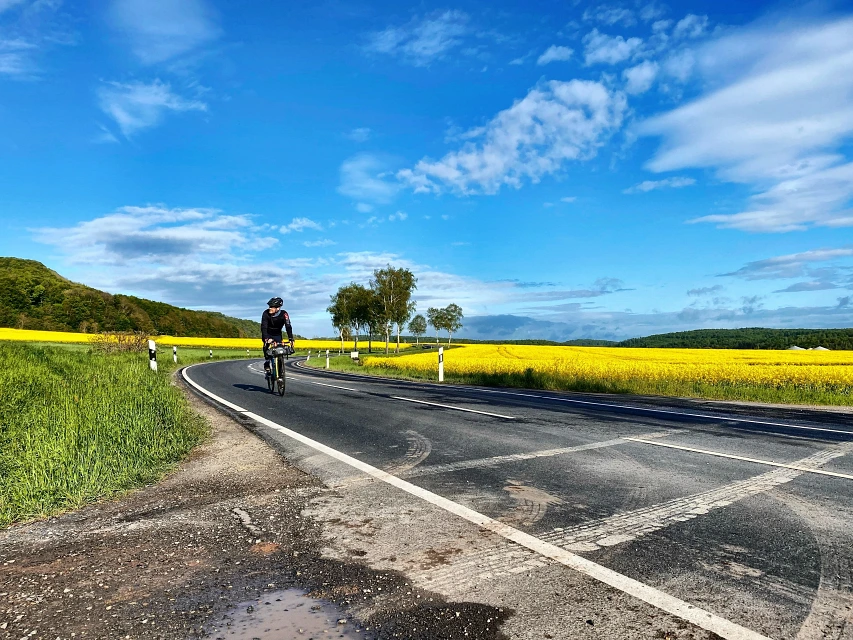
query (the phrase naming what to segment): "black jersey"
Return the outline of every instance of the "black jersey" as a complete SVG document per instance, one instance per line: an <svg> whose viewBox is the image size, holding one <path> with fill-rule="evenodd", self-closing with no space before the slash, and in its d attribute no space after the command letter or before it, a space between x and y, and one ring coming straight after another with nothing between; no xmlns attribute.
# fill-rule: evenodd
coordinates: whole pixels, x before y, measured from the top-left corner
<svg viewBox="0 0 853 640"><path fill-rule="evenodd" d="M279 342L283 341L283 335L282 330L286 329L288 340L293 341L293 334L290 319L288 313L283 309L279 309L275 314L271 314L268 308L262 315L261 326L262 340L272 339Z"/></svg>

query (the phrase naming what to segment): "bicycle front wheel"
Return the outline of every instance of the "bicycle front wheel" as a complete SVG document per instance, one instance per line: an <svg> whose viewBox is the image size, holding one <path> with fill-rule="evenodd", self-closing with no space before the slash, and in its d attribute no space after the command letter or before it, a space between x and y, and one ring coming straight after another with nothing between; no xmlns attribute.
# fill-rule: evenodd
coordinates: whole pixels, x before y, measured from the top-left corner
<svg viewBox="0 0 853 640"><path fill-rule="evenodd" d="M278 379L276 380L278 395L283 396L285 392L285 383L286 375L285 371L284 364L281 358L279 356L279 363Z"/></svg>

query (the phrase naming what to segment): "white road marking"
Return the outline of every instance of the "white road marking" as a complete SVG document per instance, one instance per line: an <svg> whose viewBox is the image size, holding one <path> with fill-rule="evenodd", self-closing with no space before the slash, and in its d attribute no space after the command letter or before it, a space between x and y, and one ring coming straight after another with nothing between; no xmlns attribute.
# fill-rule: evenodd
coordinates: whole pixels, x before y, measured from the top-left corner
<svg viewBox="0 0 853 640"><path fill-rule="evenodd" d="M592 450L626 444L625 439L621 437L614 439L573 446L543 450L485 458L459 461L454 463L439 464L419 467L398 475L405 478L417 477L452 472L460 470L495 466L501 464L527 460L544 457L549 457L578 452ZM640 438L662 438L677 432L674 431L661 431L639 435Z"/></svg>
<svg viewBox="0 0 853 640"><path fill-rule="evenodd" d="M834 477L853 480L853 475L799 466L794 464L781 463L736 455L688 447L667 443L649 441L633 437L625 437L624 439L629 441L675 449L707 455L732 459L770 466L778 467Z"/></svg>
<svg viewBox="0 0 853 640"><path fill-rule="evenodd" d="M192 386L204 394L210 397L228 407L239 412L246 412L246 409L243 408L220 397L208 391L196 383L187 375L187 370L202 363L197 363L197 364L186 367L182 370L182 374L185 380Z"/></svg>
<svg viewBox="0 0 853 640"><path fill-rule="evenodd" d="M300 378L288 377L298 382L301 382L321 386L334 388L338 389L345 390L357 393L363 393L362 391L350 388L329 384L306 380Z"/></svg>
<svg viewBox="0 0 853 640"><path fill-rule="evenodd" d="M844 456L853 451L853 442L816 452L792 465L696 494L678 498L640 509L619 513L597 520L589 521L573 527L560 528L541 536L544 540L573 551L590 551L627 542L661 529L698 517L746 498L766 492L791 481L807 472L812 472L836 458Z"/></svg>
<svg viewBox="0 0 853 640"><path fill-rule="evenodd" d="M403 491L544 556L623 592L633 596L653 606L730 640L770 640L765 636L605 567L535 537L410 483L256 414L244 410L243 414L259 423ZM194 387L211 397L216 397L193 382ZM189 380L185 368L182 373L185 379Z"/></svg>
<svg viewBox="0 0 853 640"><path fill-rule="evenodd" d="M473 413L513 420L516 417L494 413L471 409L455 406L403 397L397 396L390 396L390 398L409 402L433 406L460 411Z"/></svg>

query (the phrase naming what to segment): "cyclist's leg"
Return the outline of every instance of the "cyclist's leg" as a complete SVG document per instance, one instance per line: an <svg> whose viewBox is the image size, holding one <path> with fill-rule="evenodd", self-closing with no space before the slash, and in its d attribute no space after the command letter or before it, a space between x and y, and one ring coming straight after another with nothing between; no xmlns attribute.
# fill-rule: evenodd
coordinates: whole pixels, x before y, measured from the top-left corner
<svg viewBox="0 0 853 640"><path fill-rule="evenodd" d="M269 373L271 365L270 364L270 356L268 352L269 345L265 342L263 345L263 354L265 359L264 362L264 368L265 372Z"/></svg>

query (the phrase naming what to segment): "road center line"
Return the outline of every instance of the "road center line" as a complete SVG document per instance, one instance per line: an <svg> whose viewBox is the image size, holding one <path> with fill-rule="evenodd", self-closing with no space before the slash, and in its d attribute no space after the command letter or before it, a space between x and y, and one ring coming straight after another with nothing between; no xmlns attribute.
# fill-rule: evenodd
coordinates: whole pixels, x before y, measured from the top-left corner
<svg viewBox="0 0 853 640"><path fill-rule="evenodd" d="M625 437L622 439L634 442L686 451L695 453L744 461L758 464L789 469L805 472L853 480L853 475L800 466L794 464L790 464L751 458L737 455L688 447L667 443L651 441L633 437Z"/></svg>
<svg viewBox="0 0 853 640"><path fill-rule="evenodd" d="M454 410L479 414L513 420L516 419L515 417L494 413L466 408L438 403L397 396L390 396L390 398L398 400L444 408Z"/></svg>

